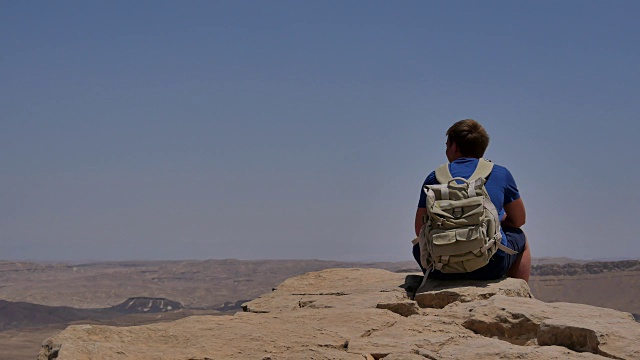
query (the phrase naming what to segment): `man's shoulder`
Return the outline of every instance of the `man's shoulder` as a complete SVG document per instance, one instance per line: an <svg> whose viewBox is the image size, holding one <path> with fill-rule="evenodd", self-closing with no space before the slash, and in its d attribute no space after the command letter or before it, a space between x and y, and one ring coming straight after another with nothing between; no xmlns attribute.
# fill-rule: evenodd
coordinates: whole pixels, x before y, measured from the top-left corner
<svg viewBox="0 0 640 360"><path fill-rule="evenodd" d="M507 167L494 163L493 165L493 169L496 171L504 172L508 172L509 170L508 171Z"/></svg>
<svg viewBox="0 0 640 360"><path fill-rule="evenodd" d="M435 173L435 169L434 171L430 172L428 176L426 178L423 185L434 185L438 184Z"/></svg>
<svg viewBox="0 0 640 360"><path fill-rule="evenodd" d="M487 178L493 182L498 181L496 182L503 183L507 184L515 182L513 176L508 168L504 166L500 165L494 163L492 171L490 176L491 177Z"/></svg>
<svg viewBox="0 0 640 360"><path fill-rule="evenodd" d="M494 162L492 162L493 165L492 174L495 173L500 173L505 174L510 173L510 172L507 167L500 165Z"/></svg>

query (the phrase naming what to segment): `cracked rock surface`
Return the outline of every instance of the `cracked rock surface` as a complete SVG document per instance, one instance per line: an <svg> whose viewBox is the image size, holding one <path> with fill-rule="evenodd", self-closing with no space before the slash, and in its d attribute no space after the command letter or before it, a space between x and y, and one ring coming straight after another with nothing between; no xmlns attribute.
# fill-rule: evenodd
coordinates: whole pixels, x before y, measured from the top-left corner
<svg viewBox="0 0 640 360"><path fill-rule="evenodd" d="M245 312L230 316L195 316L172 322L130 327L114 327L94 325L71 326L43 344L40 359L320 359L509 359L640 359L640 326L630 314L608 309L568 303L546 303L533 299L525 282L513 279L489 282L428 283L412 301L409 297L420 283L420 276L395 273L377 269L329 269L288 279L271 292L243 305Z"/></svg>

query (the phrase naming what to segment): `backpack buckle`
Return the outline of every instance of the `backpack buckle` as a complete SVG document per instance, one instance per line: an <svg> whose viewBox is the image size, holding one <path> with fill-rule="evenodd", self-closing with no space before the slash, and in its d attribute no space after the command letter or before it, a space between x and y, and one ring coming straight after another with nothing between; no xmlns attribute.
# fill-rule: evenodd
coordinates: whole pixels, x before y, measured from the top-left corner
<svg viewBox="0 0 640 360"><path fill-rule="evenodd" d="M463 208L461 207L455 207L452 212L452 216L456 219L460 219L463 215Z"/></svg>

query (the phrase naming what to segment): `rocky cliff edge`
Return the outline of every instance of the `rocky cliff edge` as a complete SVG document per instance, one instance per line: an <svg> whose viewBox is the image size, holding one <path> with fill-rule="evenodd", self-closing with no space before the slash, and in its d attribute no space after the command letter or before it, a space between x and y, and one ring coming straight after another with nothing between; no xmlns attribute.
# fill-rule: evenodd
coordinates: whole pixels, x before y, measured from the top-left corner
<svg viewBox="0 0 640 360"><path fill-rule="evenodd" d="M526 282L514 279L485 282L427 282L426 287L418 290L415 300L409 299L422 279L419 275L395 273L377 269L330 269L298 276L285 281L271 292L243 305L245 311L232 316L195 316L173 322L131 327L116 327L93 325L71 326L44 343L38 359L254 359L267 360L298 359L460 359L464 358L485 359L640 359L640 326L630 314L608 309L569 303L546 303L533 299Z"/></svg>

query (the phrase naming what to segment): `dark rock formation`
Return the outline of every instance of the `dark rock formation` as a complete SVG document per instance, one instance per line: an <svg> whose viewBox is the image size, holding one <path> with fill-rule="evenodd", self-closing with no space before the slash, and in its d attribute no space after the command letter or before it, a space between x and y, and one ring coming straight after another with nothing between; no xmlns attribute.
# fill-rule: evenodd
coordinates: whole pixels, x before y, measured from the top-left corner
<svg viewBox="0 0 640 360"><path fill-rule="evenodd" d="M63 306L49 306L24 302L15 302L0 300L0 331L22 328L67 324L80 321L105 321L120 315L168 312L183 309L183 305L177 302L161 298L153 298L135 297L128 300L118 305L109 308L91 309L80 309ZM239 306L236 302L235 306Z"/></svg>
<svg viewBox="0 0 640 360"><path fill-rule="evenodd" d="M640 271L640 260L625 260L623 261L606 262L601 261L582 263L569 263L561 265L557 264L552 264L536 265L532 266L531 276L572 276L588 274L599 274L608 272L625 271Z"/></svg>
<svg viewBox="0 0 640 360"><path fill-rule="evenodd" d="M248 299L246 300L239 300L235 302L232 302L228 301L223 304L219 306L214 306L210 308L214 310L222 312L234 311L238 311L242 310L242 304L251 300Z"/></svg>
<svg viewBox="0 0 640 360"><path fill-rule="evenodd" d="M184 308L181 303L163 298L137 297L132 297L122 303L112 307L108 310L124 314L149 313L157 313L178 310Z"/></svg>
<svg viewBox="0 0 640 360"><path fill-rule="evenodd" d="M94 320L98 320L106 317L108 315L85 309L78 309L70 307L58 306L50 306L35 304L24 302L15 302L0 300L0 331L12 329L67 323L83 319Z"/></svg>

